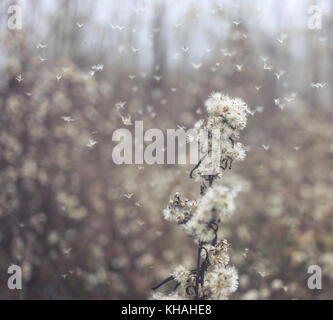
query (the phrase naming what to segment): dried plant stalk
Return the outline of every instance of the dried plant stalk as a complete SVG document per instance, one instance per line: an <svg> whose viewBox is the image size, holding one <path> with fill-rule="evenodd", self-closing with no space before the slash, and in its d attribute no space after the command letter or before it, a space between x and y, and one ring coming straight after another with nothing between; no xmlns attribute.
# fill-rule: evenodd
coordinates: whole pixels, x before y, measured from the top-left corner
<svg viewBox="0 0 333 320"><path fill-rule="evenodd" d="M226 299L238 288L238 272L233 266L229 266L229 257L228 253L229 245L226 240L218 240L218 227L222 220L233 213L235 208L235 198L240 188L231 189L221 184L221 179L225 170L230 169L233 162L244 160L246 152L244 146L238 142L239 134L246 126L249 110L246 104L239 98L233 99L219 93L213 93L206 103L208 118L197 122L195 128L199 130L204 130L208 132L208 138L206 142L206 148L200 148L200 160L190 173L190 177L196 179L200 184L200 193L201 197L197 200L189 200L176 193L163 213L166 220L175 222L182 226L198 246L196 269L190 270L180 264L169 277L153 288L155 290L166 283L173 280L177 282L173 292L166 294L158 292L153 294L152 299ZM218 152L214 152L214 146L218 148ZM200 134L197 139L203 139Z"/></svg>

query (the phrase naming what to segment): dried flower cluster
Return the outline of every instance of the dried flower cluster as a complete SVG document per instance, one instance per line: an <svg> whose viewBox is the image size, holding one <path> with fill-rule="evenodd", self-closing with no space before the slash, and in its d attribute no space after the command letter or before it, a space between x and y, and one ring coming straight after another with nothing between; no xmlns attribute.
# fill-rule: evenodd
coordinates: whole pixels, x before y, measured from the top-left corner
<svg viewBox="0 0 333 320"><path fill-rule="evenodd" d="M210 178L219 176L221 177L224 170L231 168L233 161L242 161L245 157L245 148L240 142L236 142L239 137L239 132L246 127L247 117L249 110L245 102L238 98L233 99L220 93L213 93L209 99L205 103L208 114L208 121L200 120L194 125L197 130L204 130L208 133L207 138L198 134L198 140L200 140L200 155L201 159L196 168L195 166L197 177Z"/></svg>
<svg viewBox="0 0 333 320"><path fill-rule="evenodd" d="M200 120L195 127L207 129L209 133L217 129L220 134L219 144L221 151L218 158L208 157L212 151L214 134L209 135L208 147L198 164L191 172L191 177L195 169L201 180L201 199L191 201L176 193L163 213L166 220L176 222L183 227L198 245L197 267L191 270L181 265L176 268L170 277L152 289L156 289L171 280L178 282L171 294L154 293L153 299L228 299L231 293L235 292L238 286L238 274L236 269L229 265L228 244L226 240L218 241L218 227L223 218L231 215L235 209L235 198L240 188L231 189L220 184L220 179L224 170L231 168L232 161L243 160L245 156L244 146L236 141L239 137L239 131L246 127L248 109L246 104L241 99L232 99L219 93L214 93L206 102L208 117L207 121ZM207 174L210 165L219 169L214 173Z"/></svg>

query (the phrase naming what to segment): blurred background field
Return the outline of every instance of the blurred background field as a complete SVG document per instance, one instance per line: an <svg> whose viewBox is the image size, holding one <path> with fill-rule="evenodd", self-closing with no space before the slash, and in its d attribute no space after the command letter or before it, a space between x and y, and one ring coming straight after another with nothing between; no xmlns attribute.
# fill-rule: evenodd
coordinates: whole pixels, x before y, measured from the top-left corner
<svg viewBox="0 0 333 320"><path fill-rule="evenodd" d="M168 276L173 267L179 264L194 265L195 250L190 239L173 225L163 220L162 211L176 190L194 199L200 194L197 185L188 178L191 165L115 165L112 160L112 132L121 127L133 129L126 121L144 120L144 129L190 127L201 117L205 117L204 102L212 91L220 91L245 100L254 112L241 139L250 149L247 158L225 175L226 184L243 184L243 191L238 197L237 212L221 229L221 235L231 243L231 260L240 272L240 286L233 299L327 299L333 296L333 129L332 125L333 47L333 5L331 1L283 0L257 1L139 1L16 0L22 9L23 30L9 30L7 8L15 2L3 0L0 6L0 299L133 299L149 297L152 285ZM13 263L23 267L23 290L12 291L7 288L7 267ZM323 272L322 290L309 290L307 286L309 265L320 265ZM321 31L308 29L308 7L318 4L323 11ZM86 147L90 138L98 142L93 148Z"/></svg>

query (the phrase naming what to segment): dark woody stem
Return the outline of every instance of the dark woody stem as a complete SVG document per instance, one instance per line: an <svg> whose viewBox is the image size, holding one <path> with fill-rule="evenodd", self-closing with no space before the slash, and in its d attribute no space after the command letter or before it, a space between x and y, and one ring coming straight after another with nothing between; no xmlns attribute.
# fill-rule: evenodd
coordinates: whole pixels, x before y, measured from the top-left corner
<svg viewBox="0 0 333 320"><path fill-rule="evenodd" d="M202 247L202 243L200 242L199 244L197 256L197 265L196 278L195 295L195 300L199 300L199 292L200 274L201 274L200 270L201 252Z"/></svg>
<svg viewBox="0 0 333 320"><path fill-rule="evenodd" d="M193 177L193 173L200 165L204 159L205 159L209 152L205 154L199 161L196 165L196 166L191 170L190 175L191 180Z"/></svg>
<svg viewBox="0 0 333 320"><path fill-rule="evenodd" d="M201 252L203 248L203 243L201 242L199 242L198 250L197 255L196 275L195 297L195 300L199 300L200 299L199 294L199 288L200 282L202 286L203 284L204 274L206 267L206 266L201 265ZM212 187L214 176L209 176L208 179L209 183L209 187ZM208 252L207 254L207 259L208 257Z"/></svg>
<svg viewBox="0 0 333 320"><path fill-rule="evenodd" d="M167 278L155 286L151 288L153 289L151 290L155 290L157 289L163 285L169 282L170 281L174 280L174 278L175 277L171 276Z"/></svg>

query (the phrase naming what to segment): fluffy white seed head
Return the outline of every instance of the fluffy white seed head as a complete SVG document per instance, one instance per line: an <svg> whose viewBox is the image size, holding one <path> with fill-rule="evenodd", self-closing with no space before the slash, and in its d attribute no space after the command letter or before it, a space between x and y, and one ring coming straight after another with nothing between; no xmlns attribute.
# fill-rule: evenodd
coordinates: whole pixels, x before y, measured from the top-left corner
<svg viewBox="0 0 333 320"><path fill-rule="evenodd" d="M181 265L179 265L179 266L175 268L174 273L173 271L172 275L176 281L183 285L185 285L187 281L190 274L190 270L188 270L185 266Z"/></svg>
<svg viewBox="0 0 333 320"><path fill-rule="evenodd" d="M242 130L246 127L248 110L248 106L242 99L238 98L231 98L228 96L221 93L212 93L210 97L205 104L209 116L215 116L222 117L233 127L238 130Z"/></svg>
<svg viewBox="0 0 333 320"><path fill-rule="evenodd" d="M236 194L230 190L230 188L217 184L216 183L213 187L208 189L206 193L199 201L197 211L197 215L203 220L208 222L214 220L220 221L224 216L230 216L234 212L235 208L235 203L234 201Z"/></svg>
<svg viewBox="0 0 333 320"><path fill-rule="evenodd" d="M246 153L244 146L237 141L241 131L246 127L249 110L245 102L238 98L231 98L221 93L213 93L205 103L208 114L208 120L199 120L195 125L195 129L201 130L197 138L200 144L200 157L202 161L195 174L204 179L208 176L221 176L226 169L231 168L233 161L240 161L244 160Z"/></svg>
<svg viewBox="0 0 333 320"><path fill-rule="evenodd" d="M229 266L225 267L221 265L216 265L214 269L207 273L204 286L206 287L206 291L210 292L210 299L214 299L223 300L228 299L231 293L235 292L238 287L238 272L233 266Z"/></svg>

